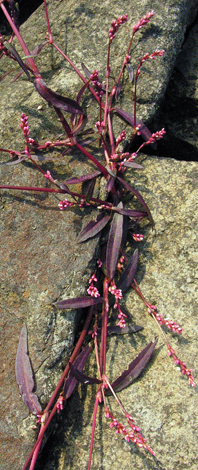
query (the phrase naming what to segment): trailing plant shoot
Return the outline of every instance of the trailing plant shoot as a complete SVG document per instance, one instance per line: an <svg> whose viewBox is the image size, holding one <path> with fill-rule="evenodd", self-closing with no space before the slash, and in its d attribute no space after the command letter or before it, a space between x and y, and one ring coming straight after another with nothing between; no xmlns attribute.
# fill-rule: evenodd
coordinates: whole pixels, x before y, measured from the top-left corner
<svg viewBox="0 0 198 470"><path fill-rule="evenodd" d="M96 421L99 404L103 405L104 413L110 428L115 428L117 434L121 434L127 442L131 442L144 451L155 454L130 415L125 409L117 395L122 390L133 383L145 368L152 355L157 342L157 337L146 345L119 376L111 384L108 377L106 360L108 344L107 339L108 335L114 333L119 335L136 332L142 328L136 325L130 326L130 315L123 306L124 294L131 286L145 304L149 314L157 323L168 350L168 354L181 369L183 375L187 377L191 386L195 386L192 370L187 368L184 362L180 360L166 338L165 330L181 335L183 330L175 321L164 319L155 306L146 301L136 281L139 253L137 248L133 249L133 242L141 242L143 238L140 226L142 220L147 218L153 229L154 223L150 209L139 192L124 179L126 170L141 170L142 166L136 162L139 152L147 145L155 145L157 140L163 138L166 130L162 129L152 134L146 126L136 116L138 81L144 61L157 59L163 56L164 50L158 50L145 54L140 60L134 75L134 110L133 114L117 107L116 102L121 90L121 79L125 69L129 69L129 79L133 81L131 66L132 42L135 34L153 18L154 11L147 13L132 29L131 35L118 76L112 78L113 68L111 64L111 46L119 31L128 21L127 14L112 21L107 36L108 40L106 74L105 84L101 81L97 70L90 70L82 63L83 73L79 70L54 41L45 0L44 4L48 33L41 46L33 53L29 50L20 33L17 20L17 10L12 8L14 2L0 0L0 5L13 31L12 36L8 42L0 35L0 54L6 56L8 61L17 63L22 68L17 78L24 72L42 98L51 105L62 126L64 134L64 138L40 143L31 137L28 115L22 112L20 125L24 138L24 149L20 151L12 149L0 148L1 152L6 152L11 159L6 164L15 165L27 161L40 172L48 186L41 187L25 185L0 184L0 189L49 193L54 193L59 199L57 204L61 212L77 207L93 209L93 219L80 231L77 242L82 243L95 236L100 236L99 253L95 269L85 288L85 296L56 301L56 309L86 309L86 319L69 361L47 405L43 410L34 391L34 383L27 345L27 329L25 324L22 329L16 359L16 378L23 401L32 413L37 415L37 422L39 429L38 437L29 456L24 464L23 469L34 469L45 432L54 415L61 412L66 401L71 395L78 381L84 384L96 387L95 400L88 466L88 470L91 466ZM35 62L35 57L48 45L55 48L76 73L82 83L75 100L58 94L47 86ZM45 153L54 148L61 149L63 154L77 148L95 167L95 171L79 177L75 177L62 181L53 177L53 173L43 168L36 158L37 151ZM103 162L99 161L96 154L88 150L87 140L90 129L86 131L88 117L81 104L85 92L90 92L98 108L98 120L95 124L97 130L99 143L102 148L104 157ZM135 152L130 152L130 142L127 142L125 127L118 136L114 136L112 119L116 117L132 128L132 141L136 134L141 135L144 141ZM90 377L82 372L91 351L95 356L97 371L97 377ZM116 416L116 411L111 411L108 396L114 397L126 424L121 423ZM97 197L94 191L97 180L105 179L105 195ZM26 58L21 57L12 45L12 40L15 35ZM113 327L109 322L112 311L117 314L117 323ZM73 185L82 183L82 190L73 191ZM132 205L135 198L140 206ZM130 206L126 203L129 199L133 201Z"/></svg>

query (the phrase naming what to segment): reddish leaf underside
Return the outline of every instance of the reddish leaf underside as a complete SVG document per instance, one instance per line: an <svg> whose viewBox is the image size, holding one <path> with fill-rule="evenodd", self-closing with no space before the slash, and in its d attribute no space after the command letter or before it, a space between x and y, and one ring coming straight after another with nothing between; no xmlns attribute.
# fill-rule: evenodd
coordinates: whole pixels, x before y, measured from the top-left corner
<svg viewBox="0 0 198 470"><path fill-rule="evenodd" d="M135 380L140 374L144 369L150 359L154 349L157 342L157 338L155 338L154 342L150 342L140 353L130 364L127 370L124 371L111 385L115 392L118 392L122 390L128 386L135 381ZM104 393L110 396L111 392L108 388Z"/></svg>
<svg viewBox="0 0 198 470"><path fill-rule="evenodd" d="M116 178L124 185L126 189L136 196L140 203L142 204L146 211L148 215L148 217L151 223L152 227L154 226L154 222L149 208L148 206L139 192L132 187L131 185L121 178L119 177Z"/></svg>
<svg viewBox="0 0 198 470"><path fill-rule="evenodd" d="M21 331L17 352L16 358L15 367L16 380L19 387L19 391L22 397L22 399L26 405L33 414L38 414L42 412L42 409L37 396L33 391L35 384L34 385L33 373L28 353L27 340L27 329L25 325L24 325Z"/></svg>
<svg viewBox="0 0 198 470"><path fill-rule="evenodd" d="M82 383L86 384L87 385L96 383L98 384L102 382L103 381L96 378L87 376L87 375L83 373L78 369L75 367L70 363L69 364L70 370L72 374L76 379Z"/></svg>
<svg viewBox="0 0 198 470"><path fill-rule="evenodd" d="M122 119L133 127L134 127L134 117L131 113L115 107L113 109ZM137 118L136 119L136 125L139 126L139 132L144 140L147 141L149 140L152 135L148 128L146 126L142 121ZM151 144L151 145L155 150L157 146L156 142L155 142Z"/></svg>
<svg viewBox="0 0 198 470"><path fill-rule="evenodd" d="M90 238L94 237L96 235L106 226L110 219L110 217L111 216L102 214L102 216L101 218L101 214L99 214L96 221L91 221L83 228L78 237L78 243L81 243L85 241Z"/></svg>
<svg viewBox="0 0 198 470"><path fill-rule="evenodd" d="M47 101L57 108L63 109L65 111L74 114L84 114L82 107L74 100L69 98L63 97L64 96L58 94L49 88L47 86L44 81L40 78L35 78L34 83L35 87L39 94Z"/></svg>
<svg viewBox="0 0 198 470"><path fill-rule="evenodd" d="M69 374L65 382L63 390L63 395L64 399L68 399L71 395L72 394L77 383L77 379L69 372ZM81 373L91 351L91 349L88 344L81 352L76 359L73 364Z"/></svg>
<svg viewBox="0 0 198 470"><path fill-rule="evenodd" d="M131 259L128 263L119 280L117 284L117 288L122 290L122 292L125 292L132 283L134 279L136 272L138 264L138 249L136 249L133 254L132 258Z"/></svg>
<svg viewBox="0 0 198 470"><path fill-rule="evenodd" d="M78 297L70 299L59 301L55 304L58 308L71 309L85 308L103 302L103 298L101 297L90 297L87 296L83 297Z"/></svg>
<svg viewBox="0 0 198 470"><path fill-rule="evenodd" d="M121 244L122 240L123 228L123 215L116 212L113 217L110 230L107 246L106 261L106 267L107 277L108 277L110 281L114 276L118 259ZM120 202L117 207L122 210L123 206L122 202Z"/></svg>

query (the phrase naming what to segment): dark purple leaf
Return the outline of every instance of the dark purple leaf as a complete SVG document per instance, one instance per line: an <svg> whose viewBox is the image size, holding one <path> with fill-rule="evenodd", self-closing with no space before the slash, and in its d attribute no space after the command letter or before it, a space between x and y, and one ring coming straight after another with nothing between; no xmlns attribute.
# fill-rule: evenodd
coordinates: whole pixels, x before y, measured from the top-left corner
<svg viewBox="0 0 198 470"><path fill-rule="evenodd" d="M120 209L116 207L112 207L112 211L113 210L118 213L129 217L133 217L133 219L142 219L142 218L147 216L148 215L147 212L139 210L133 210L122 208L124 209Z"/></svg>
<svg viewBox="0 0 198 470"><path fill-rule="evenodd" d="M68 399L71 395L77 383L77 379L69 372L68 376L65 382L63 390L63 395L64 399ZM91 349L88 344L81 352L75 360L73 364L79 371L82 371L84 366L91 351Z"/></svg>
<svg viewBox="0 0 198 470"><path fill-rule="evenodd" d="M119 254L121 245L123 229L123 215L118 213L115 213L112 220L111 225L107 246L106 261L106 267L107 277L108 277L110 281L114 276L118 259ZM121 209L123 208L123 205L121 201L117 207Z"/></svg>
<svg viewBox="0 0 198 470"><path fill-rule="evenodd" d="M56 93L49 88L47 86L44 81L40 78L35 78L34 83L35 87L38 92L47 102L51 103L54 107L62 109L67 112L74 114L84 114L82 107L75 100L68 98L63 97L63 96Z"/></svg>
<svg viewBox="0 0 198 470"><path fill-rule="evenodd" d="M129 124L134 128L134 117L131 113L115 107L115 108L112 109L112 111L114 110L123 120ZM140 126L138 130L142 137L145 141L148 141L152 135L148 128L145 125L142 121L137 118L136 119L136 126ZM157 148L157 146L156 142L150 145L155 149Z"/></svg>
<svg viewBox="0 0 198 470"><path fill-rule="evenodd" d="M86 181L90 180L99 176L101 173L100 171L96 171L96 172L87 175L83 175L80 177L72 177L64 182L66 183L64 184L77 184L82 183Z"/></svg>
<svg viewBox="0 0 198 470"><path fill-rule="evenodd" d="M126 334L135 333L142 329L143 328L142 326L134 325L133 326L127 325L126 326L122 328L118 325L114 325L107 328L107 333L108 335L115 334L121 335Z"/></svg>
<svg viewBox="0 0 198 470"><path fill-rule="evenodd" d="M102 380L98 380L100 379L90 377L85 374L84 374L81 372L70 363L69 364L70 370L72 375L79 381L87 385L96 383L98 384L102 382Z"/></svg>
<svg viewBox="0 0 198 470"><path fill-rule="evenodd" d="M10 51L12 55L18 63L25 73L27 75L28 79L30 79L30 75L25 64L22 60L15 48L9 43L6 41L4 41L4 44L6 48Z"/></svg>
<svg viewBox="0 0 198 470"><path fill-rule="evenodd" d="M91 74L92 74L88 69L82 61L81 65L84 72L87 78L90 79Z"/></svg>
<svg viewBox="0 0 198 470"><path fill-rule="evenodd" d="M106 226L110 219L110 216L108 215L104 215L104 213L97 215L97 220L95 221L90 221L82 230L78 237L78 243L81 243L85 241L90 238L94 237L96 235ZM101 216L102 214L102 218Z"/></svg>
<svg viewBox="0 0 198 470"><path fill-rule="evenodd" d="M122 292L125 292L132 283L134 279L137 270L138 262L138 249L136 249L133 254L132 258L131 259L128 263L117 284L117 288L122 290Z"/></svg>
<svg viewBox="0 0 198 470"><path fill-rule="evenodd" d="M121 91L121 87L120 82L116 87L115 100L117 101L120 95Z"/></svg>
<svg viewBox="0 0 198 470"><path fill-rule="evenodd" d="M150 342L140 353L130 364L127 370L124 371L111 385L115 392L121 391L122 390L135 381L135 380L140 374L144 369L150 359L154 349L157 342L157 338L155 338L154 342ZM110 395L112 393L111 392L108 388L105 392L106 395Z"/></svg>
<svg viewBox="0 0 198 470"><path fill-rule="evenodd" d="M135 162L128 161L124 161L122 165L125 167L127 167L137 169L143 169L144 167L142 165L138 164Z"/></svg>
<svg viewBox="0 0 198 470"><path fill-rule="evenodd" d="M127 189L135 195L139 201L143 206L145 209L147 213L152 226L152 227L154 226L154 222L150 211L146 203L140 193L136 190L128 183L121 178L119 177L116 178L127 188L125 189Z"/></svg>
<svg viewBox="0 0 198 470"><path fill-rule="evenodd" d="M90 199L92 198L95 186L96 180L97 179L92 179L89 185L88 190L86 196L85 202L89 203Z"/></svg>
<svg viewBox="0 0 198 470"><path fill-rule="evenodd" d="M25 324L21 331L17 352L16 358L15 367L16 380L19 387L19 391L22 397L22 399L31 412L36 415L42 412L42 409L37 396L33 391L35 385L34 384L33 374L29 357L28 353L27 340L27 330Z"/></svg>
<svg viewBox="0 0 198 470"><path fill-rule="evenodd" d="M58 308L68 309L72 309L85 308L103 302L103 298L101 297L96 297L86 296L84 297L78 297L70 299L59 301L55 304Z"/></svg>
<svg viewBox="0 0 198 470"><path fill-rule="evenodd" d="M79 91L76 98L77 102L80 103L81 98L84 92L88 86L89 85L89 81L86 81L88 82L84 84Z"/></svg>
<svg viewBox="0 0 198 470"><path fill-rule="evenodd" d="M115 176L110 176L110 177L107 182L106 187L106 191L109 193L112 189L114 185L115 180Z"/></svg>

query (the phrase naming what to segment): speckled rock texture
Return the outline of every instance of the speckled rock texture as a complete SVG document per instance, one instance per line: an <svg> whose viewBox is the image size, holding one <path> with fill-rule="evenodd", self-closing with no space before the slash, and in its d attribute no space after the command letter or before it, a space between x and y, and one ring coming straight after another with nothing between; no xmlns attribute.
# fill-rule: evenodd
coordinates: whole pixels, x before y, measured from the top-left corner
<svg viewBox="0 0 198 470"><path fill-rule="evenodd" d="M20 398L14 372L14 364L20 331L24 321L27 325L29 350L35 374L37 393L43 406L56 384L73 344L75 325L75 312L60 312L54 307L55 300L84 294L93 265L98 241L94 239L85 245L77 245L77 236L81 228L92 216L91 212L78 209L61 213L58 209L58 199L51 195L2 191L0 197L1 243L0 247L1 269L0 335L1 377L1 418L0 437L1 455L0 470L21 469L35 438L35 418L31 416ZM142 245L138 278L144 294L152 303L156 303L160 313L184 325L183 340L172 335L171 342L179 357L197 371L197 302L196 285L197 243L196 239L197 215L197 164L142 157L144 168L141 174L134 174L134 180L128 172L128 178L144 196L152 212L156 224L154 233L145 227L145 241ZM101 77L104 81L108 29L112 18L128 13L129 21L119 32L112 48L112 72L117 75L129 38L132 25L153 8L156 13L150 25L134 38L132 66L136 67L139 57L156 49L165 49L165 56L143 66L138 85L138 117L147 121L153 119L162 100L188 25L194 21L198 7L198 1L190 0L167 1L164 5L159 0L139 2L93 2L54 1L49 3L49 13L54 39L78 66L83 61L90 70L98 69ZM190 390L186 380L181 377L167 355L163 343L159 340L158 348L150 365L140 379L131 387L122 393L122 400L156 453L156 459L141 454L134 446L130 446L105 425L102 412L96 434L93 469L126 468L170 470L196 469L197 394L195 390ZM23 136L19 126L21 112L28 114L31 136L43 142L62 135L62 128L51 109L36 92L32 84L23 76L13 83L8 76L0 85L0 148L23 149ZM60 418L60 430L49 441L44 459L38 465L38 470L86 468L94 391L79 388ZM157 333L156 327L139 300L131 292L127 298L127 307L131 311L135 323L144 325L143 333L132 337L112 338L109 343L108 362L110 379L116 377L132 359ZM74 98L81 82L57 53L49 49L36 60L45 81L55 91ZM84 157L76 153L63 157L58 149L50 153L54 159L43 163L61 182L71 176L93 171L93 165L88 165ZM8 159L6 153L1 153L0 180L6 184L37 186L48 185L29 163L10 167L2 165ZM46 27L43 7L40 7L20 29L31 50L44 39ZM133 90L126 73L118 106L133 112ZM98 110L87 96L84 103L92 125L98 118ZM0 64L1 75L14 65L3 59ZM115 132L123 127L115 122ZM90 358L90 374L93 366ZM50 452L54 441L54 450Z"/></svg>
<svg viewBox="0 0 198 470"><path fill-rule="evenodd" d="M198 446L197 439L198 413L198 398L196 390L188 385L188 379L183 376L167 353L166 347L155 322L149 315L143 303L134 291L130 291L126 296L126 306L132 317L132 322L145 328L135 335L111 336L108 341L107 374L112 382L119 375L146 345L158 335L158 342L152 359L140 377L129 387L119 393L119 398L126 409L133 417L147 441L156 454L155 458L137 449L134 445L126 443L122 435L116 435L115 430L109 428L110 421L104 418L102 406L99 412L95 438L92 469L96 470L101 467L106 470L110 468L118 469L159 470L196 470ZM198 246L197 242L198 214L197 182L198 174L198 165L194 161L188 164L174 160L142 156L140 160L145 169L135 175L135 188L139 190L151 208L155 223L154 232L147 225L143 230L145 241L138 245L141 253L137 280L147 301L157 306L158 310L164 317L175 321L184 328L182 336L166 331L166 337L180 359L184 361L189 368L193 368L196 382L198 365L197 354L198 327L197 312L197 281ZM88 454L88 445L90 441L94 395L93 387L79 386L60 419L59 427L51 438L39 467L45 470L87 468ZM126 425L122 414L114 399L109 398L110 408L117 420ZM87 371L92 376L97 372L93 353Z"/></svg>

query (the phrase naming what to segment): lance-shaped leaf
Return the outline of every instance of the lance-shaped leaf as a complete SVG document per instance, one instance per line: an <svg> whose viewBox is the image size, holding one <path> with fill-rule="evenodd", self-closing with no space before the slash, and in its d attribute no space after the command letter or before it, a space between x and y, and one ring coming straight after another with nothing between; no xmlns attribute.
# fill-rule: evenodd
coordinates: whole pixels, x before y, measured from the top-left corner
<svg viewBox="0 0 198 470"><path fill-rule="evenodd" d="M129 75L129 80L130 78L131 83L133 83L134 75L133 66L132 68L131 64L127 64L126 67L128 71Z"/></svg>
<svg viewBox="0 0 198 470"><path fill-rule="evenodd" d="M117 288L122 290L122 292L125 292L132 283L134 279L137 270L138 262L138 249L136 249L133 254L132 258L131 259L128 263L119 280L117 284Z"/></svg>
<svg viewBox="0 0 198 470"><path fill-rule="evenodd" d="M118 213L115 213L112 220L111 225L107 246L106 261L106 267L107 277L108 277L110 281L114 276L118 259L120 249L121 245L123 229L123 215ZM123 205L121 201L117 207L121 209L123 208Z"/></svg>
<svg viewBox="0 0 198 470"><path fill-rule="evenodd" d="M104 302L102 297L97 297L85 296L83 297L78 297L70 299L59 301L55 304L58 308L69 309L73 309L84 308L95 305L96 304Z"/></svg>
<svg viewBox="0 0 198 470"><path fill-rule="evenodd" d="M87 175L83 175L80 177L72 177L66 180L65 183L66 184L76 184L83 183L99 176L101 173L100 171L96 171L96 172Z"/></svg>
<svg viewBox="0 0 198 470"><path fill-rule="evenodd" d="M38 414L42 412L42 409L37 396L33 391L35 385L34 384L33 373L28 353L27 340L27 329L25 325L24 325L21 331L17 352L16 358L15 367L16 380L19 387L19 391L22 397L22 399L26 405L33 414Z"/></svg>
<svg viewBox="0 0 198 470"><path fill-rule="evenodd" d="M144 167L142 165L138 164L135 162L128 161L124 161L122 165L122 166L132 168L139 169L143 169Z"/></svg>
<svg viewBox="0 0 198 470"><path fill-rule="evenodd" d="M134 117L131 113L115 107L115 108L111 109L113 110L126 122L132 126L134 129ZM141 135L144 140L147 141L149 140L152 135L148 128L145 125L142 121L137 118L136 119L136 126L140 127L139 128L138 131ZM150 145L155 149L156 149L157 145L155 141L154 143Z"/></svg>
<svg viewBox="0 0 198 470"><path fill-rule="evenodd" d="M22 60L20 56L16 50L9 42L5 41L4 42L4 46L10 51L12 55L18 63L29 79L30 79L30 75L25 64Z"/></svg>
<svg viewBox="0 0 198 470"><path fill-rule="evenodd" d="M129 217L132 217L134 220L141 219L147 216L148 215L147 212L139 210L133 210L122 208L124 209L120 209L117 207L112 207L111 209L120 214L125 215Z"/></svg>
<svg viewBox="0 0 198 470"><path fill-rule="evenodd" d="M97 215L97 220L95 221L91 221L83 228L78 237L78 243L81 243L85 241L90 238L94 237L96 235L106 226L110 219L110 216L108 215L104 215L104 213Z"/></svg>
<svg viewBox="0 0 198 470"><path fill-rule="evenodd" d="M69 364L70 370L72 374L76 379L82 383L86 384L87 385L97 383L97 384L102 383L102 380L98 380L100 379L90 377L80 371L70 363Z"/></svg>
<svg viewBox="0 0 198 470"><path fill-rule="evenodd" d="M135 333L142 329L143 328L142 326L134 325L133 326L127 325L124 327L120 327L119 325L115 325L113 326L107 327L107 334L109 335L113 334L122 335L126 334Z"/></svg>
<svg viewBox="0 0 198 470"><path fill-rule="evenodd" d="M154 222L150 211L146 203L140 193L136 190L128 183L126 181L119 177L116 178L127 188L125 189L127 189L135 195L141 204L142 204L145 209L147 213L152 226L152 227L154 226Z"/></svg>
<svg viewBox="0 0 198 470"><path fill-rule="evenodd" d="M135 380L140 374L144 369L150 359L154 349L157 342L157 338L155 338L154 342L150 342L140 353L130 364L127 370L124 371L111 385L115 392L118 392L122 390L134 382ZM111 395L111 390L107 389L106 388L105 395Z"/></svg>
<svg viewBox="0 0 198 470"><path fill-rule="evenodd" d="M34 83L35 87L38 92L47 102L51 103L54 107L62 109L67 112L74 114L84 114L82 107L74 100L69 98L63 97L64 96L58 94L49 88L47 86L44 81L40 78L35 78Z"/></svg>
<svg viewBox="0 0 198 470"><path fill-rule="evenodd" d="M68 376L65 382L63 390L63 395L64 399L68 399L71 395L72 394L77 383L77 379L69 372ZM75 360L73 364L80 372L82 371L84 366L91 351L91 349L88 344L81 352Z"/></svg>

